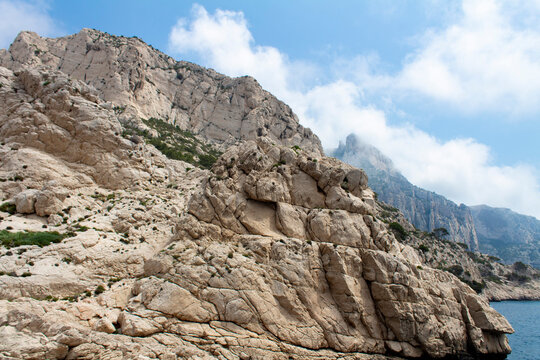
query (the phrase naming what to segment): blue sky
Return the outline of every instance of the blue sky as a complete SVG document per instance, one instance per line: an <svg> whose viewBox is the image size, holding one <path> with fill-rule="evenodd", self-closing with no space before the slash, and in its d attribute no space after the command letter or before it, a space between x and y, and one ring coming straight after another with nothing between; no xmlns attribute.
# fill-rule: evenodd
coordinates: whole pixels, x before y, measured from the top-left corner
<svg viewBox="0 0 540 360"><path fill-rule="evenodd" d="M231 76L252 75L266 88L292 106L304 125L311 127L321 138L326 148L333 147L349 133L354 132L383 151L413 183L440 193L457 202L507 207L540 218L540 100L540 1L463 0L459 1L426 0L332 1L305 0L287 1L61 1L20 1L0 0L0 47L7 47L19 30L30 29L47 36L59 36L77 32L85 26L120 35L137 36L173 57L197 62Z"/></svg>

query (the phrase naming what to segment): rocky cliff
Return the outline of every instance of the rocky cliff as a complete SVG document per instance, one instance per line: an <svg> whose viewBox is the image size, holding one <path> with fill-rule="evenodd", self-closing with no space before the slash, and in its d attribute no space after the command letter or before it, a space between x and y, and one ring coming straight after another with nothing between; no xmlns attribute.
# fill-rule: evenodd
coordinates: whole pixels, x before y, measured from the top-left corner
<svg viewBox="0 0 540 360"><path fill-rule="evenodd" d="M306 149L322 152L320 141L310 130L302 127L297 117L288 106L266 91L252 77L230 78L188 62L177 61L146 44L139 39L116 36L90 29L84 29L75 35L53 39L40 37L33 32L21 32L7 51L0 50L0 65L15 70L27 67L57 70L75 80L80 80L97 90L104 101L112 102L120 121L139 122L141 118L152 118L162 119L211 141L228 145L240 139L253 139L258 136L267 136L288 146L299 145Z"/></svg>
<svg viewBox="0 0 540 360"><path fill-rule="evenodd" d="M540 221L533 217L519 214L508 209L500 208L494 208L484 205L470 207L475 223L480 245L480 250L498 257L507 263L522 262L530 264L540 270Z"/></svg>
<svg viewBox="0 0 540 360"><path fill-rule="evenodd" d="M356 136L352 134L335 150L330 154L345 162L364 169L368 175L370 187L378 194L380 200L399 209L412 224L419 229L431 232L435 229L443 227L448 230L450 240L465 243L472 251L480 249L474 222L469 208L463 204L459 205L433 192L422 189L410 183L393 165L391 160L382 154L379 150L364 142Z"/></svg>
<svg viewBox="0 0 540 360"><path fill-rule="evenodd" d="M510 350L505 334L513 332L512 326L469 286L448 271L431 268L414 247L396 240L397 232L385 219L385 208L378 204L362 170L322 155L317 137L299 125L290 109L272 97L243 100L266 93L251 79L232 79L192 65L179 77L172 60L135 39L117 38L90 29L76 35L57 39L42 39L31 33L21 33L8 52L3 52L0 70L0 198L0 355L7 359L138 359L142 358L257 359L351 359L505 357ZM131 80L141 79L139 59L146 57L171 62L173 69L149 69L142 86ZM197 167L211 143L225 151L209 171ZM186 147L195 154L189 164L172 156ZM158 100L164 92L176 99L161 106ZM215 135L214 127L227 128L227 139ZM170 74L161 82L147 74ZM186 101L188 109L168 108ZM113 76L99 86L104 73ZM220 89L219 80L233 86ZM156 94L137 93L142 87Z"/></svg>

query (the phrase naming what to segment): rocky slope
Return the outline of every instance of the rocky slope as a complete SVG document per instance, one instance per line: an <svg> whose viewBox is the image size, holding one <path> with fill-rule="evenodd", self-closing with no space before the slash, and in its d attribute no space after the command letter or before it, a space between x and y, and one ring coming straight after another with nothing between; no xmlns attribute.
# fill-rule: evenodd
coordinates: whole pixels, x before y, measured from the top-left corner
<svg viewBox="0 0 540 360"><path fill-rule="evenodd" d="M476 227L481 251L497 256L507 263L522 262L530 264L540 270L540 221L533 217L519 214L508 209L500 208L494 208L483 205L470 207Z"/></svg>
<svg viewBox="0 0 540 360"><path fill-rule="evenodd" d="M58 70L75 80L81 80L98 91L102 99L113 103L120 121L140 123L140 119L156 118L164 120L209 140L227 145L243 139L253 139L258 136L267 136L286 145L299 145L312 151L323 152L319 140L310 130L302 127L297 117L288 106L260 87L256 80L250 77L230 78L194 64L182 61L178 62L148 45L139 39L114 36L93 29L84 29L74 35L53 39L40 37L33 32L21 32L7 51L0 49L0 65L15 70L27 67Z"/></svg>
<svg viewBox="0 0 540 360"><path fill-rule="evenodd" d="M449 241L415 229L411 229L408 233L400 237L400 241L417 249L423 265L443 270L456 275L459 279L468 284L476 291L491 301L514 300L540 300L540 271L529 265L519 262L512 265L504 265L499 258L477 252L468 251L463 244Z"/></svg>
<svg viewBox="0 0 540 360"><path fill-rule="evenodd" d="M370 180L370 185L382 201L399 209L411 223L419 229L431 232L435 229L443 227L449 231L449 238L455 241L465 243L472 251L480 249L474 222L469 208L462 204L458 205L440 195L423 189L413 185L400 173L394 168L392 161L371 145L365 143L355 135L351 134L347 138L345 144L341 143L339 147L330 154L345 162L361 168L365 170Z"/></svg>
<svg viewBox="0 0 540 360"><path fill-rule="evenodd" d="M7 359L138 359L142 358L245 359L361 359L475 357L504 358L510 350L505 334L514 331L508 322L456 275L430 267L415 248L397 240L392 225L384 221L386 209L376 202L363 171L321 154L317 137L299 125L289 108L271 97L251 105L217 100L213 90L201 96L233 118L212 117L192 102L188 119L177 128L191 131L226 150L210 170L197 169L207 145L148 117L166 117L156 99L156 112L136 93L140 87L129 87L130 69L139 69L136 55L147 49L150 58L161 57L138 39L117 38L88 29L76 35L58 39L41 39L30 33L21 33L9 52L3 52L0 70L0 199L0 356ZM77 79L89 64L105 71L119 65L117 95L104 86ZM195 82L207 76L232 82L233 87L216 91L244 92L244 97L266 93L258 87L243 89L246 79L230 79L203 69L188 76ZM169 70L150 69L149 74L173 74L172 85L165 81L155 89L176 94L178 103L194 99L181 80ZM190 163L165 157L187 140L198 152ZM221 122L232 126L227 139L212 135L211 129ZM181 111L169 109L169 123L179 122ZM115 59L132 59L135 67Z"/></svg>

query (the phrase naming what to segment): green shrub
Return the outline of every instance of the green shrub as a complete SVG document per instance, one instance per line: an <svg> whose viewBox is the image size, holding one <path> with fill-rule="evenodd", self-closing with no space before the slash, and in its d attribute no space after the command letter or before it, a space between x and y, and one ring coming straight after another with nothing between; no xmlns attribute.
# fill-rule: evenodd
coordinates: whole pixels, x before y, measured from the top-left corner
<svg viewBox="0 0 540 360"><path fill-rule="evenodd" d="M64 238L69 237L69 234L61 234L55 231L53 232L11 232L4 230L0 230L0 244L8 248L21 246L26 245L36 245L41 247L49 245L52 243L58 243L64 239Z"/></svg>
<svg viewBox="0 0 540 360"><path fill-rule="evenodd" d="M95 295L98 295L104 292L105 290L105 288L101 285L97 286L97 287L94 292Z"/></svg>
<svg viewBox="0 0 540 360"><path fill-rule="evenodd" d="M419 245L418 250L422 251L424 253L429 251L429 247L424 244L420 244L422 245Z"/></svg>
<svg viewBox="0 0 540 360"><path fill-rule="evenodd" d="M520 283L525 283L531 280L531 278L525 275L520 274L516 272L509 273L511 274L506 275L507 279L511 281L516 281Z"/></svg>
<svg viewBox="0 0 540 360"><path fill-rule="evenodd" d="M482 258L481 254L478 254L470 251L466 251L466 253L470 259L471 258L474 262L481 264L486 264L486 260Z"/></svg>
<svg viewBox="0 0 540 360"><path fill-rule="evenodd" d="M6 202L0 205L0 211L2 212L6 212L12 215L16 213L16 208L15 204L14 204Z"/></svg>
<svg viewBox="0 0 540 360"><path fill-rule="evenodd" d="M394 233L398 238L398 239L402 239L406 238L408 234L405 230L400 224L396 222L393 222L389 224L389 227Z"/></svg>
<svg viewBox="0 0 540 360"><path fill-rule="evenodd" d="M460 265L454 265L450 267L445 270L459 277L463 274L464 270L462 266Z"/></svg>
<svg viewBox="0 0 540 360"><path fill-rule="evenodd" d="M486 279L489 281L494 282L498 284L502 284L502 280L496 275L493 274L489 275Z"/></svg>
<svg viewBox="0 0 540 360"><path fill-rule="evenodd" d="M489 259L493 261L500 262L501 260L500 258L495 256L489 255L489 257L488 255Z"/></svg>
<svg viewBox="0 0 540 360"><path fill-rule="evenodd" d="M462 281L468 285L478 294L482 292L486 285L484 281L481 282L483 283L480 283L474 280L471 281L462 279L460 280Z"/></svg>
<svg viewBox="0 0 540 360"><path fill-rule="evenodd" d="M440 239L445 237L449 235L449 233L447 229L443 227L440 227L433 230L433 234L436 238Z"/></svg>
<svg viewBox="0 0 540 360"><path fill-rule="evenodd" d="M160 119L151 118L146 120L143 119L144 124L158 132L159 136L153 138L148 131L144 131L129 125L124 126L123 136L128 138L134 135L138 135L146 139L146 142L151 144L167 157L172 159L184 161L203 168L210 169L221 153L209 145L202 142L198 139L190 132L181 130L179 127Z"/></svg>
<svg viewBox="0 0 540 360"><path fill-rule="evenodd" d="M75 231L81 232L85 232L86 231L90 229L86 226L80 225L81 224L76 224L75 227Z"/></svg>

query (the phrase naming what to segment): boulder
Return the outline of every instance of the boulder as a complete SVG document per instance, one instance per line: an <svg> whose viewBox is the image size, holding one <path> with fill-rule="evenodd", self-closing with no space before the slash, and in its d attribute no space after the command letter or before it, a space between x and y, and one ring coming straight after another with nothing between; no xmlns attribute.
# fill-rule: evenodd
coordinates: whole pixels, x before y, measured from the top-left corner
<svg viewBox="0 0 540 360"><path fill-rule="evenodd" d="M16 209L18 213L27 214L31 214L35 212L35 207L36 199L38 194L38 190L32 189L28 189L16 195L14 200L15 200Z"/></svg>

